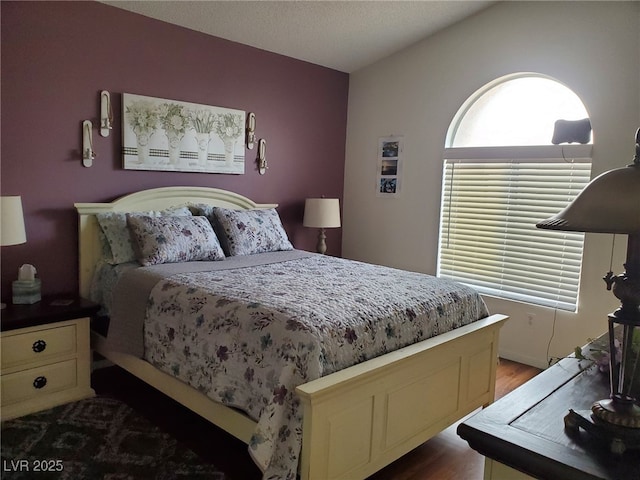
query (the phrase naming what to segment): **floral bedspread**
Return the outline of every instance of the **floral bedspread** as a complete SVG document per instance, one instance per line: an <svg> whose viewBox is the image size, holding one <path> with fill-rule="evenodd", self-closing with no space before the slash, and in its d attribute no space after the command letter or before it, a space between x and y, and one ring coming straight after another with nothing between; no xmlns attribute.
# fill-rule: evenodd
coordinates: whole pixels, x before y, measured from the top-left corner
<svg viewBox="0 0 640 480"><path fill-rule="evenodd" d="M296 386L344 368L469 323L487 315L487 310L480 296L466 286L426 275L320 255L313 255L307 258L230 270L173 275L159 282L151 291L145 323L145 358L158 368L177 377L217 401L242 409L258 423L248 451L263 471L265 479L295 479L302 440L302 410L295 392Z"/></svg>

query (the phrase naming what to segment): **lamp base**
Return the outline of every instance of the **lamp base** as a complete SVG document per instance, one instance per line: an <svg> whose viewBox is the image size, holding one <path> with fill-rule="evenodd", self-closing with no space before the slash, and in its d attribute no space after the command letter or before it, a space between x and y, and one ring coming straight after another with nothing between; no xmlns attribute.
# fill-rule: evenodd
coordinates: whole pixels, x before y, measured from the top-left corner
<svg viewBox="0 0 640 480"><path fill-rule="evenodd" d="M630 402L624 405L619 405L611 399L605 399L594 403L591 410L595 418L606 423L628 428L640 429L640 407L634 403Z"/></svg>
<svg viewBox="0 0 640 480"><path fill-rule="evenodd" d="M319 230L318 239L317 243L316 248L317 253L324 254L325 254L327 249L325 229L324 228L320 228Z"/></svg>
<svg viewBox="0 0 640 480"><path fill-rule="evenodd" d="M611 453L618 455L622 455L626 450L635 449L640 449L640 429L625 427L599 419L593 411L585 410L575 411L571 409L564 419L566 433L570 435L578 435L580 427L593 437L597 439L608 443Z"/></svg>

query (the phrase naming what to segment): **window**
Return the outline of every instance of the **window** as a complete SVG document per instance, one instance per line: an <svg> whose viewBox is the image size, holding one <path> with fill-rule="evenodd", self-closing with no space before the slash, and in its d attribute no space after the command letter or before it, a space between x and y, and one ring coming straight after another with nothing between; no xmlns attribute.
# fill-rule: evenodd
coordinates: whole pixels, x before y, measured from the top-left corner
<svg viewBox="0 0 640 480"><path fill-rule="evenodd" d="M573 311L577 308L581 262L584 234L577 232L564 232L536 229L535 223L561 211L589 182L591 167L591 145L551 145L555 120L576 120L589 117L582 103L570 89L550 78L528 74L500 79L477 92L463 105L449 128L444 164L438 264L438 276L449 278L471 285L484 294Z"/></svg>

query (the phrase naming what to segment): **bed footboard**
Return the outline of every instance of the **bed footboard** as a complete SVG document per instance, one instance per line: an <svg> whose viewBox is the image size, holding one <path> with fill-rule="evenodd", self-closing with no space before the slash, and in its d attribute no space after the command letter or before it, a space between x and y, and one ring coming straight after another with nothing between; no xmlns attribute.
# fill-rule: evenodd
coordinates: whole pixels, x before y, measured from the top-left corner
<svg viewBox="0 0 640 480"><path fill-rule="evenodd" d="M300 386L296 389L304 407L303 446L300 470L302 480L354 479L367 477L402 456L477 408L491 403L494 399L498 351L499 330L507 316L493 315L475 323L346 369Z"/></svg>
<svg viewBox="0 0 640 480"><path fill-rule="evenodd" d="M499 329L508 316L493 315L474 323L299 386L296 390L303 405L303 440L300 468L301 480L357 479L369 476L429 439L477 408L491 403L494 399ZM104 337L92 332L92 348L108 359L246 443L255 429L255 422L237 411L215 402L203 394L136 357L104 349Z"/></svg>

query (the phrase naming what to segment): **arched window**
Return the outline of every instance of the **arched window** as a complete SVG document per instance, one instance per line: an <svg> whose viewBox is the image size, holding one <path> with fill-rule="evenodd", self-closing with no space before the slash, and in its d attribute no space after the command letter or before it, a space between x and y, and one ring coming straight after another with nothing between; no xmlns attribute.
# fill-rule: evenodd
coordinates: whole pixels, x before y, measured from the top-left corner
<svg viewBox="0 0 640 480"><path fill-rule="evenodd" d="M561 232L536 229L535 224L561 210L576 196L589 181L591 168L591 144L553 145L552 141L556 120L588 120L587 110L575 93L556 80L537 74L518 74L498 79L476 92L462 105L451 124L447 136L445 152L438 261L438 276L454 279L473 286L482 293L502 298L575 311L577 306L584 234L575 232Z"/></svg>

